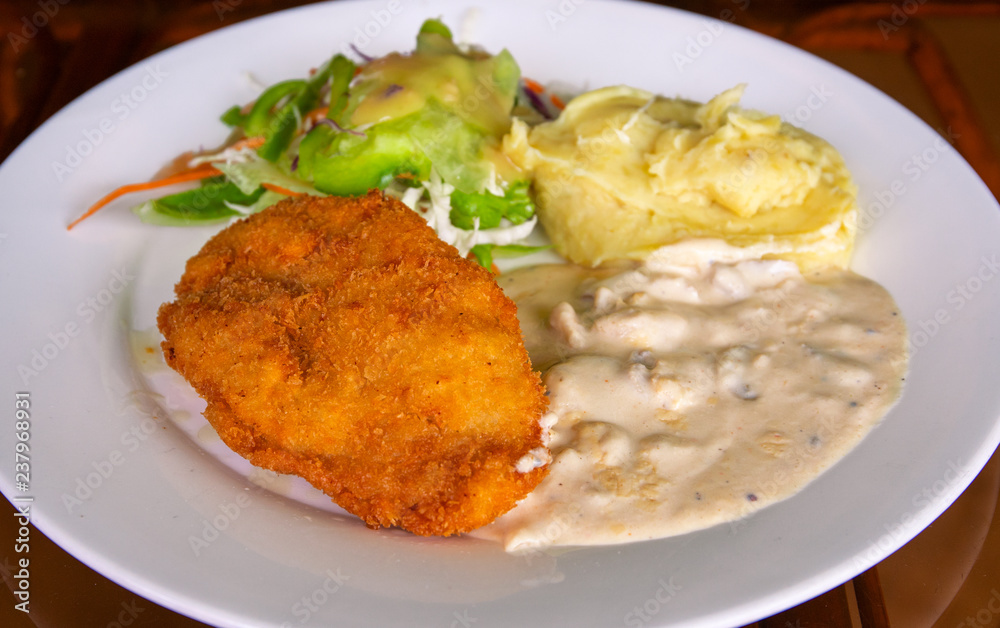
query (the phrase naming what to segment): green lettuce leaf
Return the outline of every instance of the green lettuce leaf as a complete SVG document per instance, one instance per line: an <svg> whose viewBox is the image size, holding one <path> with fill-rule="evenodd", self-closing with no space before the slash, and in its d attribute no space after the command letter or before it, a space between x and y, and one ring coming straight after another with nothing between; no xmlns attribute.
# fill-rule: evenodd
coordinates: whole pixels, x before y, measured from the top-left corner
<svg viewBox="0 0 1000 628"><path fill-rule="evenodd" d="M237 186L230 182L224 181L222 177L215 177L204 181L200 187L151 200L131 209L144 223L171 226L192 226L228 220L244 213L230 207L226 203L241 206L256 206L263 197L265 190L259 188L251 194L246 194Z"/></svg>
<svg viewBox="0 0 1000 628"><path fill-rule="evenodd" d="M531 219L534 214L535 208L530 196L528 181L519 181L510 185L503 198L487 192L467 193L457 189L451 196L451 205L450 220L457 227L469 230L475 228L475 220L479 218L479 229L488 229L498 227L501 223L501 219L506 218L513 224L521 224Z"/></svg>
<svg viewBox="0 0 1000 628"><path fill-rule="evenodd" d="M244 163L233 162L233 163L218 162L212 164L225 174L227 178L245 194L251 194L260 189L262 184L266 183L287 189L291 191L318 196L323 195L307 182L285 172L277 166L267 161L260 159L253 159Z"/></svg>

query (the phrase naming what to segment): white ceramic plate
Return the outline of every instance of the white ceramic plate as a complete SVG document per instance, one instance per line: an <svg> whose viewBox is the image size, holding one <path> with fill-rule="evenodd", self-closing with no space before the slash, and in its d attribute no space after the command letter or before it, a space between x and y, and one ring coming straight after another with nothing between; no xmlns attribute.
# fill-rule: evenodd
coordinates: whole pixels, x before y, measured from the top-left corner
<svg viewBox="0 0 1000 628"><path fill-rule="evenodd" d="M211 624L232 626L313 625L563 626L614 625L733 626L772 614L840 584L888 555L924 528L965 489L1000 441L1000 319L1000 212L985 187L952 148L902 107L855 77L798 50L723 22L635 3L520 2L341 2L285 12L233 26L166 51L105 81L44 124L1 167L0 264L4 428L0 432L0 484L8 498L30 498L33 524L88 565L145 597ZM915 350L903 400L854 452L795 497L738 522L667 540L522 557L507 556L497 545L473 539L421 539L396 531L372 532L292 481L278 480L263 488L244 477L249 470L203 433L199 416L168 418L149 387L170 387L169 372L144 369L130 345L131 330L152 328L154 311L212 229L173 229L142 226L119 201L68 234L65 225L93 201L122 183L145 180L175 154L224 139L219 113L256 95L246 72L267 83L300 75L352 41L370 55L411 48L421 20L436 15L491 50L509 47L528 77L589 87L621 83L702 100L740 82L749 83L744 105L776 112L835 143L860 183L864 229L854 267L889 287L909 321ZM15 395L30 392L30 485L24 493L14 488Z"/></svg>

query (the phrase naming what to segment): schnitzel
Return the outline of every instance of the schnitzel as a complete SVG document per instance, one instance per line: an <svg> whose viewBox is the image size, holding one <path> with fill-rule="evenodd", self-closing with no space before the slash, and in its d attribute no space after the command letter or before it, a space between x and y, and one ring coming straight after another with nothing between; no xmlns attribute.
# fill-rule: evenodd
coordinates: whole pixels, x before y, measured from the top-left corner
<svg viewBox="0 0 1000 628"><path fill-rule="evenodd" d="M291 198L225 228L190 259L176 289L176 300L162 305L157 316L165 359L208 403L204 414L228 446L257 466L305 478L371 527L397 526L421 535L456 535L487 524L529 493L547 473L548 454L539 422L548 401L523 345L514 303L504 295L489 272L441 241L420 216L395 199L373 191L362 198Z"/></svg>

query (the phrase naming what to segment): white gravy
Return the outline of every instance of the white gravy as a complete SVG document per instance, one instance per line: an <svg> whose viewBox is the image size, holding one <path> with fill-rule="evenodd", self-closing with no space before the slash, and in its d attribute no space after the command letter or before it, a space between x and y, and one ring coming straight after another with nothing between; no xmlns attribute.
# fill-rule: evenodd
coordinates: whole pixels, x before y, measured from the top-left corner
<svg viewBox="0 0 1000 628"><path fill-rule="evenodd" d="M553 545L611 544L675 535L739 519L767 505L790 496L847 453L870 431L900 395L907 363L905 324L891 296L878 284L849 271L832 268L802 276L793 262L746 259L741 251L713 241L697 241L661 248L643 264L593 270L565 264L519 269L500 276L500 285L517 303L527 348L549 391L552 463L549 476L518 506L475 535L501 540L509 552Z"/></svg>

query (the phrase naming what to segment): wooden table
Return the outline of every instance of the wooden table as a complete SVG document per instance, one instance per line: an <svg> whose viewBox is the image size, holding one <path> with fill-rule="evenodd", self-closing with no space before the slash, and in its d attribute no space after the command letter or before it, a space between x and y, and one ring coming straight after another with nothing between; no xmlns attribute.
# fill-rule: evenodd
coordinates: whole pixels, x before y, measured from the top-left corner
<svg viewBox="0 0 1000 628"><path fill-rule="evenodd" d="M1000 36L1000 3L956 3L904 0L894 3L844 4L829 2L742 0L689 0L663 3L725 19L783 39L842 66L890 94L939 130L951 129L955 146L979 173L996 196L1000 191ZM71 100L110 75L158 51L201 34L252 17L306 3L289 0L147 1L128 3L99 0L17 0L0 6L0 159L5 158L34 129ZM977 627L1000 626L1000 455L996 455L960 499L935 523L900 550L853 580L803 604L753 625L763 628L810 628L824 626L962 626ZM36 532L32 537L32 611L29 617L15 610L12 587L13 543L0 542L0 574L7 586L0 588L0 626L199 626L204 625L151 603L97 574ZM10 503L0 504L0 539L14 539L17 528Z"/></svg>

